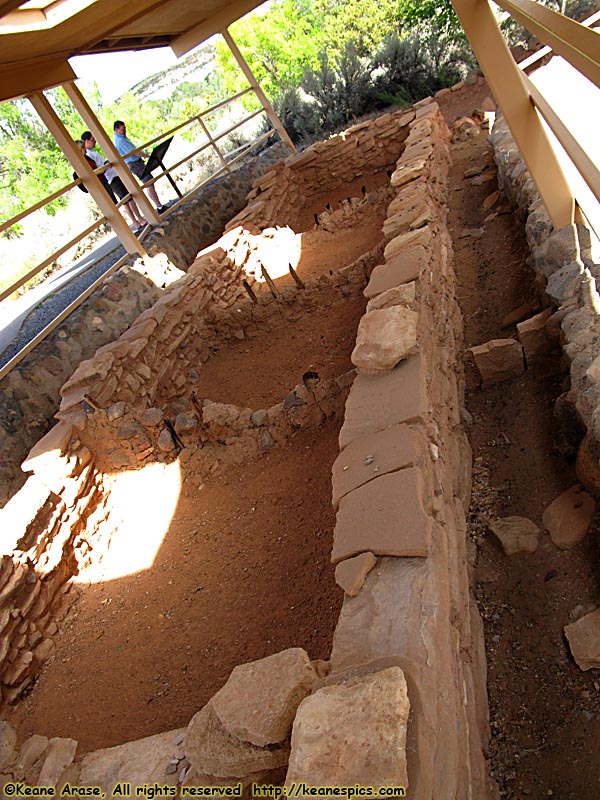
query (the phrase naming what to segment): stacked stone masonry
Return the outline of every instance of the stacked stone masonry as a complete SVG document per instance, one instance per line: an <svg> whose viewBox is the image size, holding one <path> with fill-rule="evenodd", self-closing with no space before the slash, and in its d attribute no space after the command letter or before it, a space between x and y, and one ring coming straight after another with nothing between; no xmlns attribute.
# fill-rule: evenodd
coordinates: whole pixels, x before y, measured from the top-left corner
<svg viewBox="0 0 600 800"><path fill-rule="evenodd" d="M338 512L332 554L338 581L346 592L329 663L312 663L303 651L291 651L236 669L223 689L184 728L78 758L70 740L35 741L16 747L8 730L4 780L22 774L27 760L30 783L49 775L58 787L67 780L111 788L116 781L204 785L284 781L312 785L402 785L417 799L491 797L483 754L488 736L482 623L470 596L466 554L466 512L470 497L470 450L461 419L463 385L461 367L462 323L456 300L451 239L444 224L449 132L435 102L428 98L406 113L384 115L289 159L255 182L248 205L214 246L204 251L182 277L115 342L104 345L64 383L58 424L34 449L23 466L34 474L1 514L12 514L14 574L20 574L16 558L27 564L23 584L47 584L48 570L40 577L38 564L55 571L61 594L98 535L110 500L102 490L102 471L175 458L181 444L206 449L217 436L230 446L234 461L273 446L296 427L317 426L348 395L339 456L333 468L333 503ZM197 398L176 419L177 440L162 424L167 407L180 401L189 372L218 339L250 335L269 316L297 313L297 304L318 304L324 288L360 292L366 281L367 312L361 324L353 357L357 371L317 388L303 381L273 408L250 410ZM302 291L288 290L275 297L259 276L276 249L285 254L293 247L295 232L275 224L303 225L297 211L299 193L311 191L312 217L330 219L329 201L364 197L375 187L381 192L391 156L389 205L380 248ZM2 663L2 677L25 657L24 680L33 677L28 639L17 639L14 626L7 637L10 658ZM27 633L35 620L19 590L10 590L10 601ZM289 683L289 692L271 692L270 687ZM37 492L37 512L24 498ZM67 527L46 526L47 514ZM62 554L60 570L53 560L56 547ZM183 344L194 341L191 357ZM51 635L36 622L43 638Z"/></svg>
<svg viewBox="0 0 600 800"><path fill-rule="evenodd" d="M558 419L569 418L565 431L568 446L577 452L577 471L580 481L596 495L600 497L600 352L598 345L600 330L600 296L597 284L599 278L598 253L593 252L592 238L588 229L579 223L555 231L536 188L503 118L498 117L490 138L494 148L500 185L513 204L520 218L524 221L539 293L546 308L531 320L517 327L527 355L527 343L534 354L539 348L540 330L548 342L560 342L570 377L570 388L558 398L555 410Z"/></svg>
<svg viewBox="0 0 600 800"><path fill-rule="evenodd" d="M93 355L97 348L113 340L126 330L139 314L158 300L169 285L182 276L200 249L218 240L226 221L244 205L246 195L255 178L270 164L279 162L288 151L284 144L277 144L233 172L209 185L174 212L143 241L150 258L130 257L120 271L106 280L88 299L10 372L0 383L0 452L4 453L0 465L0 508L24 482L20 464L30 448L48 431L58 407L60 387L81 361Z"/></svg>

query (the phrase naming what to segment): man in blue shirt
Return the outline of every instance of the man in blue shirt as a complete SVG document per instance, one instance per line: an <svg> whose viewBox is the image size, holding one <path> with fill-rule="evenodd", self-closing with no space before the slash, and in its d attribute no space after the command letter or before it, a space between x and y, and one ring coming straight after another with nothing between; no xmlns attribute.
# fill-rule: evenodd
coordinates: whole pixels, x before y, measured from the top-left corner
<svg viewBox="0 0 600 800"><path fill-rule="evenodd" d="M149 154L136 149L134 144L126 137L126 126L123 121L118 120L114 122L114 135L113 140L116 148L120 155L125 156L124 160L131 171L139 178L141 178L145 168L143 157L148 158ZM166 210L166 206L162 206L156 192L154 183L146 188L146 190L150 198L157 208L158 213L162 213Z"/></svg>

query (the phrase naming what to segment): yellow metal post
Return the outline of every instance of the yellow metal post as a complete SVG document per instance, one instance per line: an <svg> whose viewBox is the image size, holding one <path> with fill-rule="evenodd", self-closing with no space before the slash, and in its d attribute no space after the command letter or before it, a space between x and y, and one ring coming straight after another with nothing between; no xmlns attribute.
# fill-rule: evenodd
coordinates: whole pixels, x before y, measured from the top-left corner
<svg viewBox="0 0 600 800"><path fill-rule="evenodd" d="M495 97L541 196L556 229L564 228L574 222L575 201L534 106L522 74L511 55L493 13L488 0L451 0L454 8Z"/></svg>
<svg viewBox="0 0 600 800"><path fill-rule="evenodd" d="M273 126L282 140L292 152L296 153L296 148L293 143L255 77L229 32L228 29L224 29L221 33L248 81L262 105Z"/></svg>
<svg viewBox="0 0 600 800"><path fill-rule="evenodd" d="M103 214L109 222L128 253L133 254L146 255L145 249L132 232L83 156L75 144L73 139L54 110L50 103L42 92L36 92L28 98L44 123L59 145L65 156L79 176L99 207Z"/></svg>

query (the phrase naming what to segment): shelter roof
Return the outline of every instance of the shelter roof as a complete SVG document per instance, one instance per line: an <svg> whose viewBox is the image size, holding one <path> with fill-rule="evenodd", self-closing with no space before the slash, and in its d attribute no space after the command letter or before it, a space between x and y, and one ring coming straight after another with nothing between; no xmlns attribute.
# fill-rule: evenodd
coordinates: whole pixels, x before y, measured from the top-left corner
<svg viewBox="0 0 600 800"><path fill-rule="evenodd" d="M0 0L0 101L20 96L76 78L67 60L71 56L170 46L179 57L261 4L265 0L27 0Z"/></svg>

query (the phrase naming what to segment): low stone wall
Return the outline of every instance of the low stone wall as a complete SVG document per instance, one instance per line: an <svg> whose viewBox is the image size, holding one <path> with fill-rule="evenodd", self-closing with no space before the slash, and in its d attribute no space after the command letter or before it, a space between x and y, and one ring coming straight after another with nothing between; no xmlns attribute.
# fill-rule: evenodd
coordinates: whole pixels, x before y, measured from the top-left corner
<svg viewBox="0 0 600 800"><path fill-rule="evenodd" d="M254 182L254 186L248 197L249 203L226 227L255 225L262 229L273 225L288 226L298 232L309 229L315 222L315 216L349 198L367 194L372 189L387 183L392 166L403 151L409 124L414 118L414 110L387 113L375 119L362 122L327 140L314 143L303 151L287 158L283 164L277 164Z"/></svg>
<svg viewBox="0 0 600 800"><path fill-rule="evenodd" d="M227 221L244 206L246 195L253 182L269 164L281 161L289 150L280 142L230 174L209 185L170 216L147 236L144 243L151 259L130 258L122 269L110 278L0 382L0 450L3 454L0 464L0 508L26 480L19 466L29 450L49 428L60 401L59 389L82 360L88 358L103 344L114 341L143 311L155 303L169 285L186 271L198 252L218 239Z"/></svg>
<svg viewBox="0 0 600 800"><path fill-rule="evenodd" d="M285 438L287 430L320 423L345 396L354 375L315 385L309 372L278 406L254 411L204 400L183 411L173 430L164 425L165 407L178 399L194 365L216 337L249 335L273 314L299 313L289 304L320 303L320 291L355 292L364 285L369 304L358 333L353 360L359 372L350 389L333 478L333 502L338 511L332 554L337 580L346 593L329 663L314 663L298 648L235 669L225 687L182 729L77 758L74 740L33 737L17 749L12 731L5 730L2 771L4 779L61 785L66 782L100 785L110 794L119 780L138 784L230 785L282 781L287 764L287 784L405 786L409 796L423 800L490 796L483 752L488 735L482 627L476 607L470 600L465 515L470 496L470 449L462 426L461 317L456 303L451 241L444 222L449 133L437 106L429 98L406 115L385 115L384 123L366 123L377 132L392 124L403 141L391 178L392 195L381 248L311 286L274 295L257 277L276 252L287 259L295 234L287 229L259 232L249 227L275 211L279 175L288 186L294 165L273 172L266 205L257 206L211 248L117 341L103 347L63 385L59 425L34 449L24 467L34 471L27 485L40 488L39 508L44 508L51 492L65 522L79 501L88 537L106 509L99 477L105 468L131 467L155 458L171 458L193 436L204 448L216 438L245 458ZM27 521L17 494L14 528L17 550L26 529L40 543L47 528L38 514ZM69 549L83 538L60 533L65 560L80 559ZM11 639L12 663L21 653ZM193 343L190 362L183 342ZM359 196L372 190L361 183ZM357 136L370 129L357 125ZM243 280L255 295L248 297Z"/></svg>
<svg viewBox="0 0 600 800"><path fill-rule="evenodd" d="M580 482L600 497L600 349L598 345L600 334L600 296L597 285L600 274L600 267L594 260L590 231L582 225L577 224L555 231L503 117L496 120L490 139L494 147L500 185L515 206L519 215L525 222L527 237L531 252L531 262L542 302L547 308L540 317L542 333L552 340L560 340L570 377L570 388L556 401L555 412L566 448L577 453L577 471Z"/></svg>

